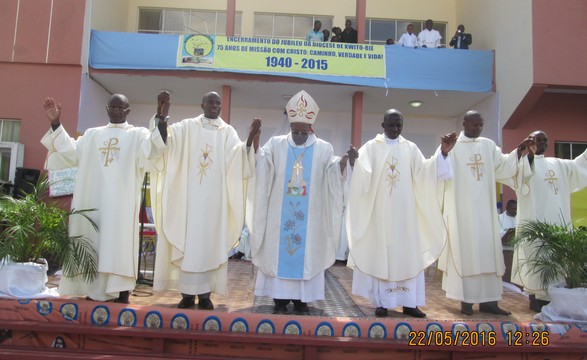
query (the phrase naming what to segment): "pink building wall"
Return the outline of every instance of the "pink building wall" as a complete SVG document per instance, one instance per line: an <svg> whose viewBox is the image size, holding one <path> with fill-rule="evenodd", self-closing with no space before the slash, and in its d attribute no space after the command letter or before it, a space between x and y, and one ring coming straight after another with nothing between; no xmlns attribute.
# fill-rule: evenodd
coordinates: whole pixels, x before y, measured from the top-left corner
<svg viewBox="0 0 587 360"><path fill-rule="evenodd" d="M587 40L587 34L584 30L587 17L587 0L566 0L562 2L550 0L533 0L532 5L533 37L534 67L534 83L541 84L576 86L587 86L587 51L584 45Z"/></svg>
<svg viewBox="0 0 587 360"><path fill-rule="evenodd" d="M587 52L582 44L587 43L587 32L582 31L587 11L587 2L583 0L569 0L562 3L549 0L534 0L532 4L533 30L533 51L534 85L503 128L503 149L513 149L529 132L540 128L548 133L552 145L555 140L580 141L587 141ZM552 87L573 91L583 89L582 94L564 93L549 93L544 91ZM552 146L546 154L550 156L555 154Z"/></svg>
<svg viewBox="0 0 587 360"><path fill-rule="evenodd" d="M50 126L42 107L42 100L47 96L51 96L61 103L64 109L62 123L69 129L76 129L79 105L81 76L81 57L85 0L2 0L0 15L0 80L3 85L0 89L0 96L3 105L0 111L0 118L19 119L21 123L20 143L25 144L24 167L42 169L47 150L38 142Z"/></svg>

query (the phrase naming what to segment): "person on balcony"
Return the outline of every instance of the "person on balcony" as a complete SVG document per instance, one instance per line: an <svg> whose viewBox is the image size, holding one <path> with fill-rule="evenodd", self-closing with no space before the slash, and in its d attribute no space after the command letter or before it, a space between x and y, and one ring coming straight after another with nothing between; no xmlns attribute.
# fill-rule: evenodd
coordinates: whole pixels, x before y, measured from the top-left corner
<svg viewBox="0 0 587 360"><path fill-rule="evenodd" d="M433 28L433 21L429 18L425 23L425 29L420 32L418 36L418 42L420 47L427 48L441 48L441 43L442 37L438 31Z"/></svg>
<svg viewBox="0 0 587 360"><path fill-rule="evenodd" d="M471 45L472 41L472 35L468 33L465 33L465 28L463 24L459 25L455 34L451 40L449 44L449 45L454 47L454 49L469 49L469 45Z"/></svg>
<svg viewBox="0 0 587 360"><path fill-rule="evenodd" d="M408 24L407 27L406 31L400 38L397 43L397 45L400 45L406 47L417 48L418 46L418 40L417 36L413 33L413 24Z"/></svg>
<svg viewBox="0 0 587 360"><path fill-rule="evenodd" d="M324 38L324 34L321 30L320 32L321 26L321 21L317 20L314 23L314 27L307 33L306 38L307 41L318 41L322 42L326 40Z"/></svg>

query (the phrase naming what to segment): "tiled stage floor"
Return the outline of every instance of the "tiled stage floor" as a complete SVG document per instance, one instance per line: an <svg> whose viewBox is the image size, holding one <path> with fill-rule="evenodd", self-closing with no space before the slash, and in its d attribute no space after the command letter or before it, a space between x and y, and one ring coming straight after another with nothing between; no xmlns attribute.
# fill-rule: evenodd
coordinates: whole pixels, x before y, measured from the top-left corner
<svg viewBox="0 0 587 360"><path fill-rule="evenodd" d="M528 300L526 295L518 291L516 287L510 284L504 283L504 294L499 306L512 312L510 316L498 316L478 312L475 305L475 315L468 317L460 314L460 302L453 300L447 299L441 289L441 272L433 268L429 268L426 272L426 306L421 307L429 319L440 320L473 320L482 319L502 321L507 320L515 322L527 322L532 321L534 312L528 309ZM374 317L374 309L366 299L351 294L352 276L352 270L344 266L334 265L326 272L326 300L309 303L311 315L342 317ZM212 298L216 311L242 313L271 313L273 306L272 298L254 297L254 287L256 270L250 261L230 259L229 264L229 290L226 296L213 294ZM142 305L153 305L172 308L176 306L181 297L178 292L170 291L154 293L151 286L141 284L137 286L130 299L131 304ZM398 307L399 312L389 311L389 317L405 318ZM57 285L58 280L51 278L52 285Z"/></svg>

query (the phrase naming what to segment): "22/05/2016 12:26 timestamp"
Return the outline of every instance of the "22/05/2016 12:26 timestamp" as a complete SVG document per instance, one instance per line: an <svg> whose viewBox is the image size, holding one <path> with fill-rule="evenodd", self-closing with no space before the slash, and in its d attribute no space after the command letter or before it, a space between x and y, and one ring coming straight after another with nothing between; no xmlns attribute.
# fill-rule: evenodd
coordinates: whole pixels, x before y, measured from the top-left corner
<svg viewBox="0 0 587 360"><path fill-rule="evenodd" d="M496 332L494 331L481 332L473 331L458 331L454 332L450 331L435 331L427 334L425 331L411 331L409 334L409 345L412 346L493 346L497 343Z"/></svg>

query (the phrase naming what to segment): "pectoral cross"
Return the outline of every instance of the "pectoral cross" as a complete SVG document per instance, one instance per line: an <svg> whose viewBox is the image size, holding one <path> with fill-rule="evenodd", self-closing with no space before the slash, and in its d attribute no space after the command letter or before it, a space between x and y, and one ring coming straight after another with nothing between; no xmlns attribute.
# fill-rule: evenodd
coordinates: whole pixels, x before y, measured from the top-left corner
<svg viewBox="0 0 587 360"><path fill-rule="evenodd" d="M475 176L477 181L480 181L482 176L483 176L483 167L484 163L482 160L482 155L480 154L475 154L469 159L473 162L467 164L471 169Z"/></svg>
<svg viewBox="0 0 587 360"><path fill-rule="evenodd" d="M300 178L300 174L302 174L303 166L300 162L296 161L293 167L294 172L296 179L298 179Z"/></svg>
<svg viewBox="0 0 587 360"><path fill-rule="evenodd" d="M120 148L115 146L116 144L117 146L119 142L118 138L110 138L109 140L104 142L104 147L100 148L99 147L100 152L104 155L104 166L107 167L114 159L114 154L119 152Z"/></svg>
<svg viewBox="0 0 587 360"><path fill-rule="evenodd" d="M556 173L552 170L548 170L545 175L545 182L549 183L551 186L555 194L558 194L558 185L557 187L558 178L556 177Z"/></svg>

